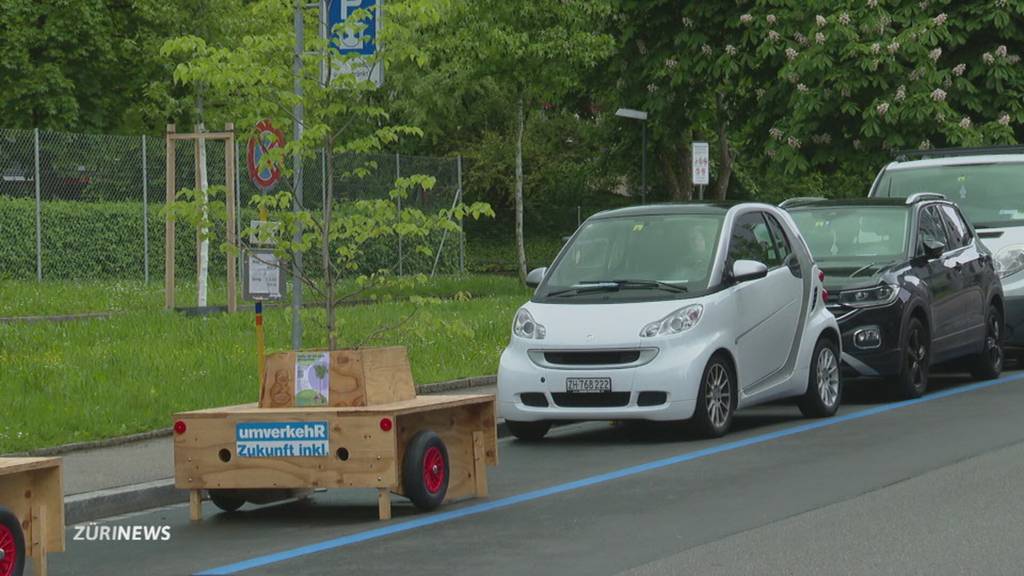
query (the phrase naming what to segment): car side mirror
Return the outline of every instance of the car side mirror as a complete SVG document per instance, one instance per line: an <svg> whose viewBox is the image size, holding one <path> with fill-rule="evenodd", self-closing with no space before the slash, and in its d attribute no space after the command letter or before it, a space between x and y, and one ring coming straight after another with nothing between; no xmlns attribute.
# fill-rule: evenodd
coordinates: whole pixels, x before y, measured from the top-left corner
<svg viewBox="0 0 1024 576"><path fill-rule="evenodd" d="M751 260L736 260L733 265L732 270L732 280L737 283L763 278L767 275L768 267L762 262Z"/></svg>
<svg viewBox="0 0 1024 576"><path fill-rule="evenodd" d="M542 282L547 271L547 267L543 267L539 268L535 268L528 273L525 281L526 285L531 288L536 288Z"/></svg>
<svg viewBox="0 0 1024 576"><path fill-rule="evenodd" d="M929 260L940 257L945 251L945 243L934 240L925 240L923 244L924 246L924 254Z"/></svg>

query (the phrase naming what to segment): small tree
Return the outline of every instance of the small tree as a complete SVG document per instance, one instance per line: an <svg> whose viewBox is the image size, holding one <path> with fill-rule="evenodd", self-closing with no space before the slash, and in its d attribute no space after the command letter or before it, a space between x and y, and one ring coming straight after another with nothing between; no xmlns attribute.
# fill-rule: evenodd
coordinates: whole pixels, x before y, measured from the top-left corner
<svg viewBox="0 0 1024 576"><path fill-rule="evenodd" d="M281 266L319 298L326 308L327 347L334 350L339 345L334 310L343 301L387 288L409 289L426 280L423 274L400 278L393 273L399 262L368 264L367 255L373 247L402 239L407 254L432 255L429 239L438 232L460 233L459 221L467 217L494 216L490 206L484 203L460 204L432 213L397 205L415 189L432 189L436 179L421 174L397 179L387 198L339 202L335 191L333 158L338 154L377 152L402 138L422 135L415 126L391 124L375 84L351 74L334 75L331 65L321 68L331 47L317 36L316 21L308 22L302 64L302 96L294 95L290 65L294 46L292 28L293 4L276 0L260 0L246 7L252 28L240 36L237 46L213 48L200 38L186 35L167 42L162 50L168 55L184 59L175 69L175 80L186 84L203 83L208 98L207 109L216 104L240 118L242 126L252 126L265 117L281 125L292 122L292 106L301 100L305 109L302 138L270 150L261 161L289 176L294 168L286 160L294 154L311 159L324 150L327 163L327 187L317 209L299 205L285 178L282 191L253 198L253 204L271 219L280 223L275 229L243 230L243 239L256 235L260 241L273 240ZM170 217L187 217L202 228L205 216L195 200L201 196L187 189L180 194L181 201L169 209ZM360 8L333 32L363 36L370 11ZM294 264L296 256L318 254L322 268L316 273L299 273ZM431 0L408 0L401 14L409 18L432 18L436 12L430 9L416 10L408 5ZM344 177L366 177L377 167L370 160L340 174ZM335 294L340 279L352 279L354 288L343 294ZM413 49L404 45L394 52L404 58L415 57ZM371 66L384 66L384 53Z"/></svg>

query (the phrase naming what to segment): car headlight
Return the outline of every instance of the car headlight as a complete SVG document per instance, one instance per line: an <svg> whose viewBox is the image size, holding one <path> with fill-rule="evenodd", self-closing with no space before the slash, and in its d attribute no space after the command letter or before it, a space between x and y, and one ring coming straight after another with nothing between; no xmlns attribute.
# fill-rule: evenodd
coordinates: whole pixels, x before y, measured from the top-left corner
<svg viewBox="0 0 1024 576"><path fill-rule="evenodd" d="M513 326L513 333L517 336L527 339L544 339L546 334L546 330L544 326L536 322L528 310L522 307L516 314Z"/></svg>
<svg viewBox="0 0 1024 576"><path fill-rule="evenodd" d="M662 335L678 334L694 327L699 321L702 316L703 306L699 304L695 304L681 308L658 320L650 323L643 327L640 333L640 337L652 337Z"/></svg>
<svg viewBox="0 0 1024 576"><path fill-rule="evenodd" d="M1024 245L1012 245L1002 249L994 256L994 267L1000 278L1005 278L1024 270Z"/></svg>
<svg viewBox="0 0 1024 576"><path fill-rule="evenodd" d="M839 301L841 305L857 308L882 306L890 304L896 300L899 290L895 285L883 284L870 288L844 291L839 294Z"/></svg>

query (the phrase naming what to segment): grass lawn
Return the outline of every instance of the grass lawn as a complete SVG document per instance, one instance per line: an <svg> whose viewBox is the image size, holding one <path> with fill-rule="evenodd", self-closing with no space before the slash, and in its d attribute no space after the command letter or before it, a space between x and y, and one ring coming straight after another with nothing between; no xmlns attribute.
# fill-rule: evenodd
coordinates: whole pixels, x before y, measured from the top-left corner
<svg viewBox="0 0 1024 576"><path fill-rule="evenodd" d="M255 401L259 395L252 313L191 317L160 311L145 310L148 291L128 292L140 299L113 318L59 323L0 324L0 395L6 403L0 423L0 453L10 452L128 434L169 426L175 411ZM470 293L469 300L452 299L424 304L408 322L368 345L405 345L409 350L415 382L424 383L495 373L500 352L507 342L512 314L530 295L515 279L497 277L441 278L420 293L432 294ZM338 316L342 345L359 343L379 326L397 323L415 310L415 304L397 301L341 308ZM287 349L290 341L289 309L275 307L264 314L269 351ZM305 348L324 347L323 310L304 310ZM98 285L86 284L81 291L70 284L62 288L42 288L33 298L52 304L51 313L67 312L51 299L89 292ZM7 302L1 315L10 315L13 307ZM98 298L84 301L95 303L112 302Z"/></svg>

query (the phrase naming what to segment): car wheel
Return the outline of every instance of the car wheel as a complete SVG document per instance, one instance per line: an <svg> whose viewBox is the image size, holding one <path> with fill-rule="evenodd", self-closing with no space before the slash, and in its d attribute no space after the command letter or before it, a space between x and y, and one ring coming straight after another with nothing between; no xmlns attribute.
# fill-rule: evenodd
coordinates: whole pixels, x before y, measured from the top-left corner
<svg viewBox="0 0 1024 576"><path fill-rule="evenodd" d="M971 373L977 379L987 380L996 378L1002 373L1004 358L1002 346L1003 342L1003 324L1002 315L998 307L990 305L986 319L986 335L983 351L973 358Z"/></svg>
<svg viewBox="0 0 1024 576"><path fill-rule="evenodd" d="M19 576L23 573L25 562L25 546L24 535L17 517L7 509L0 508L0 576Z"/></svg>
<svg viewBox="0 0 1024 576"><path fill-rule="evenodd" d="M927 388L928 376L930 365L930 338L927 330L921 321L912 317L905 331L903 344L901 348L902 354L901 369L893 392L897 399L908 399L917 398L923 395Z"/></svg>
<svg viewBox="0 0 1024 576"><path fill-rule="evenodd" d="M208 491L211 502L221 510L228 513L234 512L241 508L246 502L245 498L240 495L237 491L233 490L212 489Z"/></svg>
<svg viewBox="0 0 1024 576"><path fill-rule="evenodd" d="M551 422L545 421L528 422L505 420L511 434L521 441L528 442L535 442L539 441L545 437L551 427Z"/></svg>
<svg viewBox="0 0 1024 576"><path fill-rule="evenodd" d="M709 361L704 370L693 417L690 422L691 430L700 437L711 438L721 437L729 430L737 404L738 389L735 374L731 364L724 355L716 354Z"/></svg>
<svg viewBox="0 0 1024 576"><path fill-rule="evenodd" d="M425 430L417 433L410 441L405 450L402 469L402 485L404 494L417 507L423 510L433 510L443 503L449 483L450 469L447 449L441 438L433 431Z"/></svg>
<svg viewBox="0 0 1024 576"><path fill-rule="evenodd" d="M819 339L815 346L810 363L809 378L806 393L798 400L798 405L801 412L805 417L814 418L830 417L837 412L840 403L842 391L838 353L836 344L830 339L824 337Z"/></svg>

